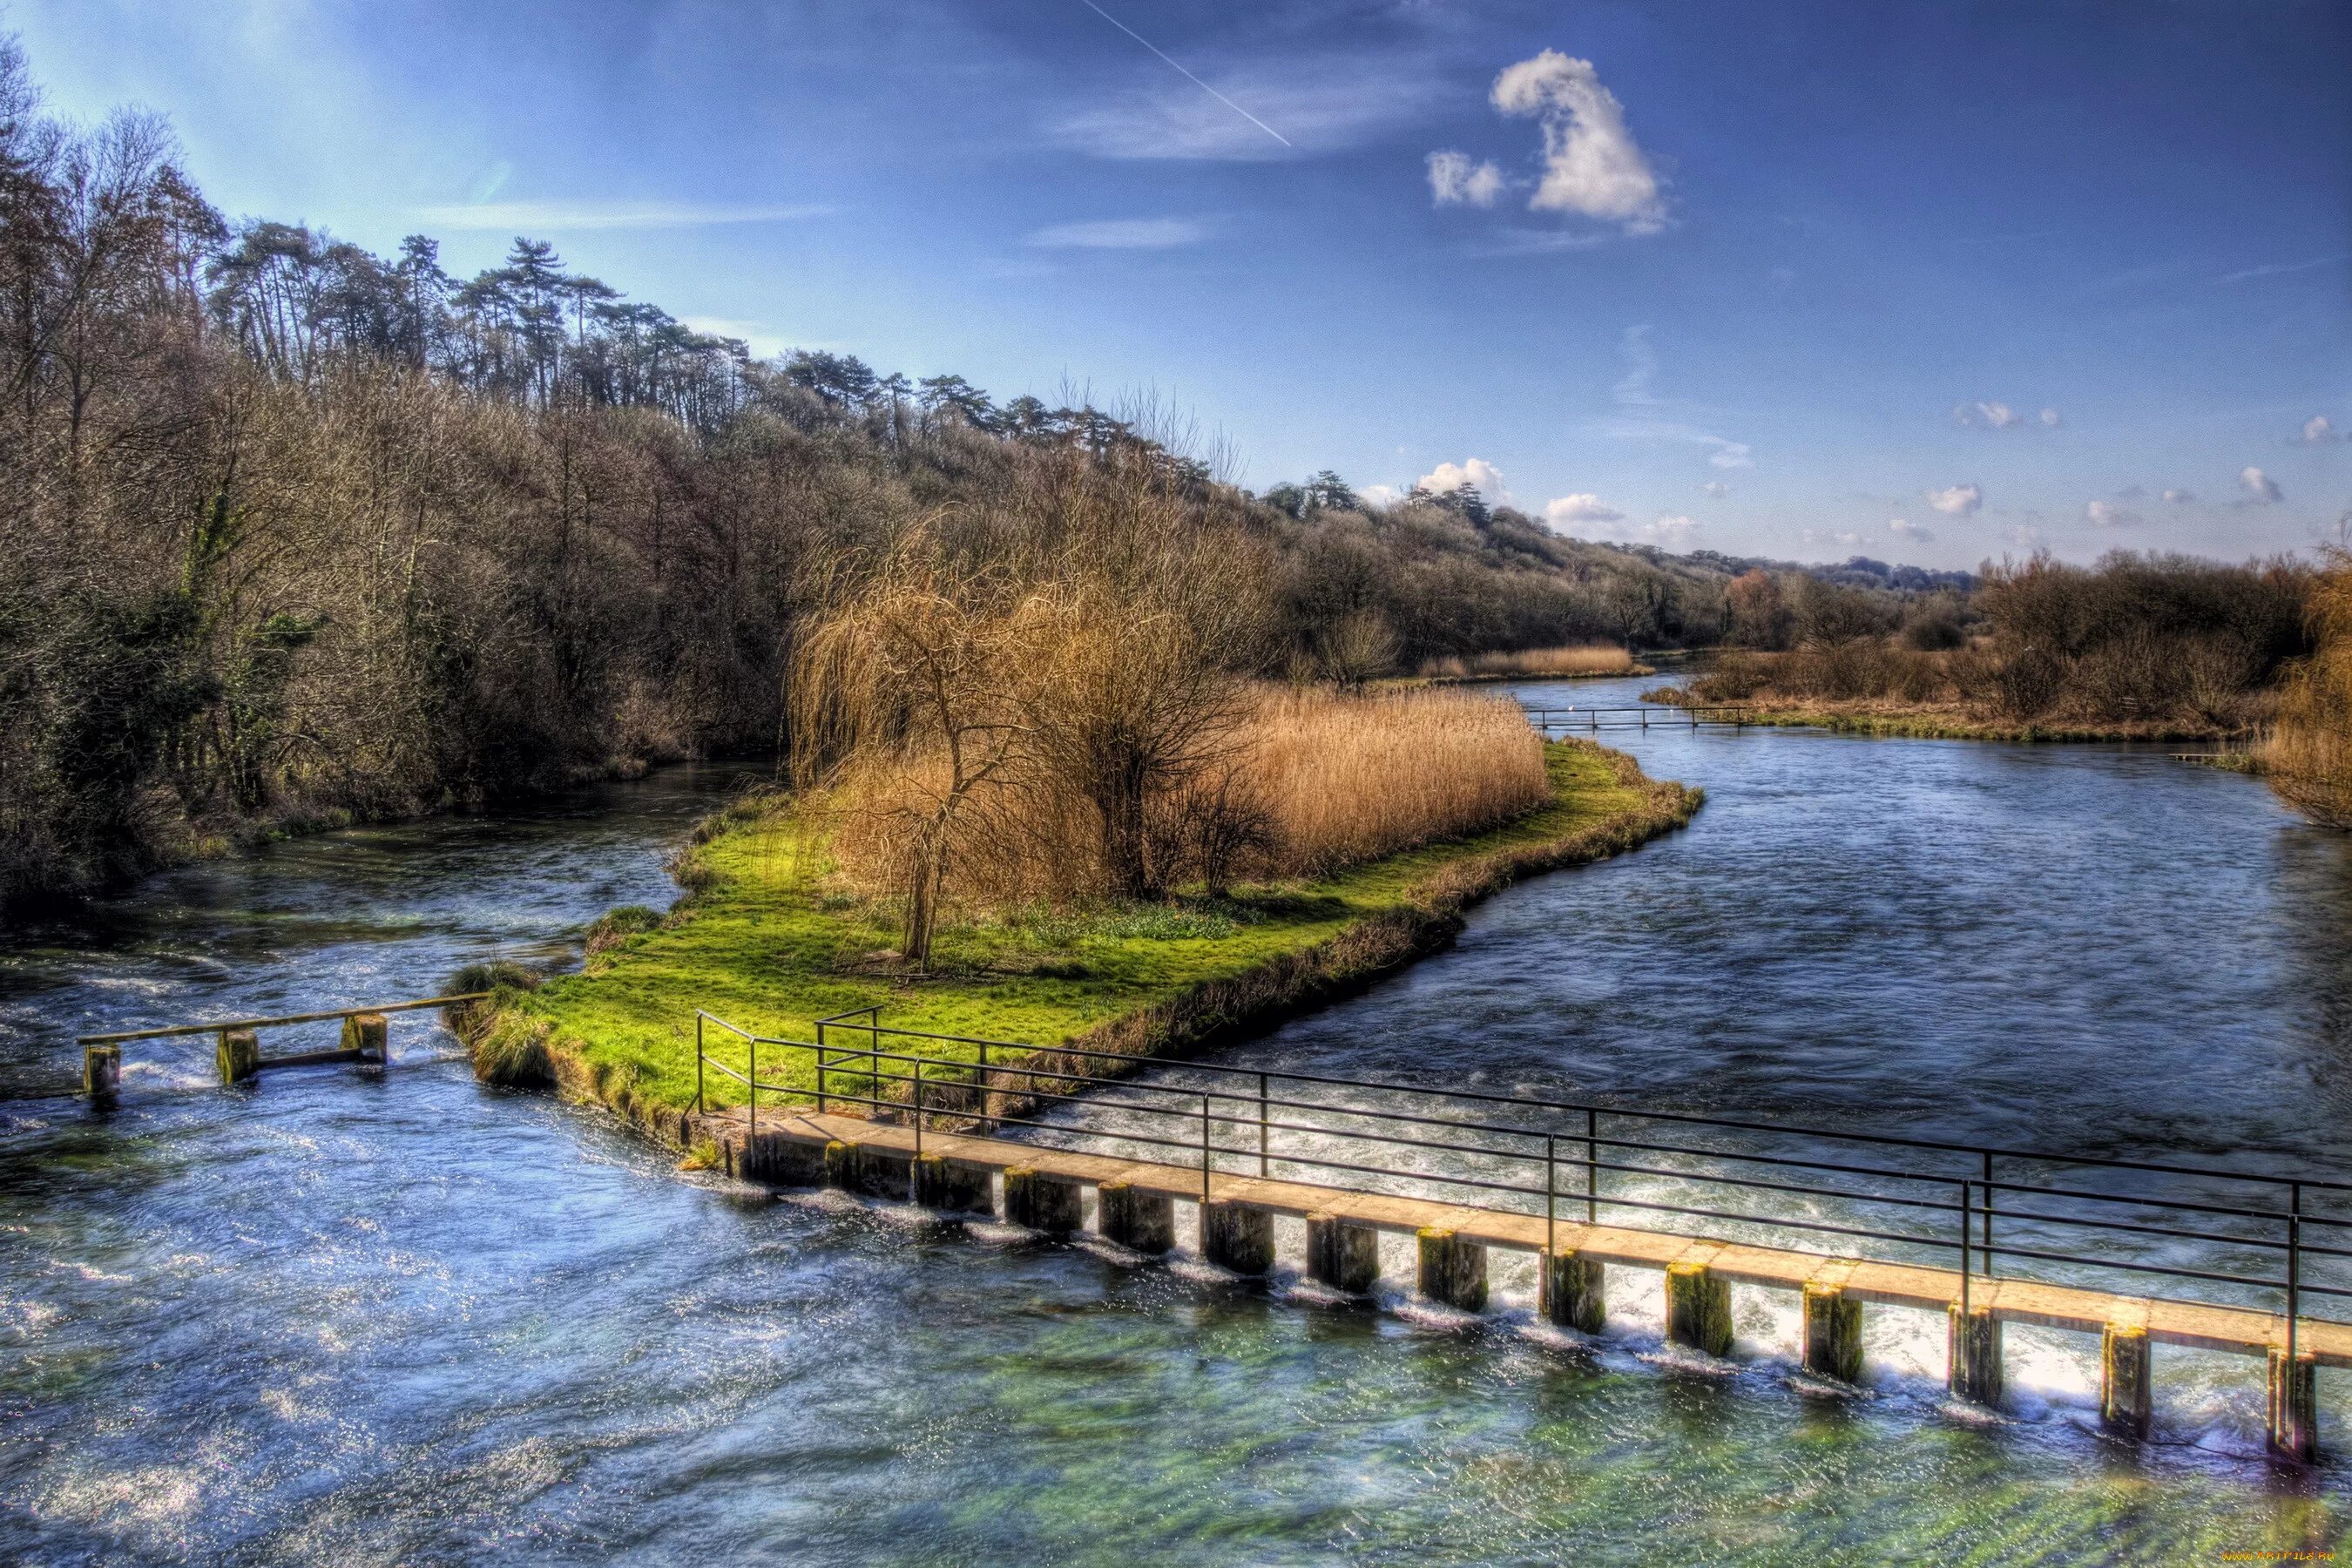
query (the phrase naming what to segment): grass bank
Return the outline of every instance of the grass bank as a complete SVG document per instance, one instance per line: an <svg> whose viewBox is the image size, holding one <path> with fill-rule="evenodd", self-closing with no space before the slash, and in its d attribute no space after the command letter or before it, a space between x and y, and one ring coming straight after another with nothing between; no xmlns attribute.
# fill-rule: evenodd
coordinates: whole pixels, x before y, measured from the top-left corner
<svg viewBox="0 0 2352 1568"><path fill-rule="evenodd" d="M1613 855L1687 823L1704 798L1700 791L1646 778L1632 759L1586 741L1546 745L1551 803L1496 830L1403 851L1319 880L1238 889L1228 899L1066 911L1038 909L941 925L928 974L908 973L894 958L888 910L838 892L824 834L779 800L740 802L705 824L676 868L688 894L669 915L618 910L593 932L584 970L530 989L512 985L452 1019L487 1079L554 1085L572 1097L600 1101L668 1140L686 1142L696 1085L694 1013L698 1006L763 1035L810 1040L817 1018L874 1005L895 1026L1031 1044L1171 1055L1249 1031L1349 990L1449 942L1468 906L1521 878ZM810 1076L803 1053L772 1064L774 1078L799 1085ZM712 1104L740 1102L740 1087L713 1076Z"/></svg>

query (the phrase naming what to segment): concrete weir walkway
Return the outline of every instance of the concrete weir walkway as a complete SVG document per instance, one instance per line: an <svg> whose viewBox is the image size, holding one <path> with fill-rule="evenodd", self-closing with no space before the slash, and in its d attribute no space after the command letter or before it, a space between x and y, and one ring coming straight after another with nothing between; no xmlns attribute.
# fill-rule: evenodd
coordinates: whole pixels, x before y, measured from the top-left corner
<svg viewBox="0 0 2352 1568"><path fill-rule="evenodd" d="M1601 1269L1610 1265L1663 1271L1668 1339L1719 1357L1731 1347L1730 1284L1799 1291L1804 1302L1804 1365L1811 1373L1853 1382L1860 1371L1861 1309L1864 1302L1945 1311L1949 1315L1952 1392L1988 1404L2001 1393L2001 1324L2017 1321L2102 1336L2102 1415L2116 1430L2144 1434L2149 1422L2149 1348L2158 1343L2268 1357L2269 1441L2279 1453L2305 1459L2315 1452L2315 1366L2352 1367L2352 1325L2303 1318L2295 1323L2292 1363L2288 1320L2279 1313L2186 1302L1691 1237L1088 1153L835 1114L776 1109L759 1116L756 1134L741 1110L710 1117L731 1174L777 1185L826 1185L953 1212L1000 1213L1009 1220L1052 1233L1079 1228L1084 1187L1096 1187L1105 1237L1152 1255L1172 1247L1176 1201L1200 1205L1200 1254L1241 1275L1264 1275L1274 1264L1272 1219L1281 1215L1307 1220L1307 1274L1334 1289L1363 1292L1378 1279L1377 1234L1407 1233L1418 1238L1420 1290L1444 1304L1475 1311L1486 1304L1486 1248L1537 1254L1542 1311L1550 1321L1590 1333L1601 1327Z"/></svg>

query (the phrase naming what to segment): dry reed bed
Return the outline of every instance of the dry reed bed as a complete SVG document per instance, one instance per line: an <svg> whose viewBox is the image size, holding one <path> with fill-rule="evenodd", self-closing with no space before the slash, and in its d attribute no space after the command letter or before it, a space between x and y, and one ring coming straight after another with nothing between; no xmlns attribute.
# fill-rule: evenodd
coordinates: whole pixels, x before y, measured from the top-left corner
<svg viewBox="0 0 2352 1568"><path fill-rule="evenodd" d="M2317 821L2338 827L2352 827L2352 554L2335 552L2314 587L2305 613L2318 646L2312 657L2291 669L2282 688L2276 721L2255 748L2259 766L2279 795Z"/></svg>
<svg viewBox="0 0 2352 1568"><path fill-rule="evenodd" d="M1469 657L1448 656L1426 661L1419 673L1425 679L1446 680L1494 679L1586 677L1639 673L1629 649L1612 645L1580 645L1503 652L1486 652Z"/></svg>
<svg viewBox="0 0 2352 1568"><path fill-rule="evenodd" d="M1261 694L1237 739L1243 773L1266 815L1272 842L1249 868L1264 878L1309 875L1339 868L1436 839L1462 837L1538 810L1550 797L1542 743L1515 703L1498 698L1427 690L1363 698L1308 689Z"/></svg>

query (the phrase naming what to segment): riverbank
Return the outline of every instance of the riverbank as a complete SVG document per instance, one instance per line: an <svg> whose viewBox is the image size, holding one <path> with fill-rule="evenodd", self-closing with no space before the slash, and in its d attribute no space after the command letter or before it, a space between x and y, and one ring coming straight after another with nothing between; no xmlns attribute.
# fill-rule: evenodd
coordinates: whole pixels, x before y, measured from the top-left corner
<svg viewBox="0 0 2352 1568"><path fill-rule="evenodd" d="M698 1007L764 1036L812 1040L817 1018L876 1005L898 1026L1053 1047L1075 1044L1147 1056L1170 1056L1257 1029L1358 987L1449 942L1469 906L1522 878L1614 855L1688 823L1703 793L1644 775L1633 759L1586 741L1546 745L1553 804L1505 826L1462 840L1428 845L1307 883L1240 889L1228 899L1076 911L1034 910L942 926L929 973L907 973L891 955L887 911L842 893L832 882L824 834L779 799L745 799L707 821L674 868L688 894L667 916L624 918L595 943L585 969L530 990L509 986L451 1020L487 1080L554 1086L569 1098L599 1102L672 1144L690 1143L697 1082L694 1017ZM814 1086L807 1054L762 1065L762 1080ZM740 1086L713 1075L704 1086L712 1110L742 1100Z"/></svg>
<svg viewBox="0 0 2352 1568"><path fill-rule="evenodd" d="M1760 697L1739 702L1750 725L1817 728L1837 732L1892 737L1975 740L2016 742L2221 742L2244 738L2242 731L2177 721L2094 722L2077 721L2018 722L1990 718L1964 704L1912 704L1871 700L1838 702ZM1667 687L1643 691L1640 700L1675 707L1689 706L1696 700L1685 688Z"/></svg>

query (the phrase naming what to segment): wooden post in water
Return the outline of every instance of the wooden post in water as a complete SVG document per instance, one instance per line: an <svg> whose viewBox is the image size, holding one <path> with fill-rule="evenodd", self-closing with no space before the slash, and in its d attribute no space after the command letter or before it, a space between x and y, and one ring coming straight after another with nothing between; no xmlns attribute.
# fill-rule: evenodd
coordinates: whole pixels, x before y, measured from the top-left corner
<svg viewBox="0 0 2352 1568"><path fill-rule="evenodd" d="M1802 1288L1803 1331L1803 1369L1809 1373L1851 1384L1859 1381L1863 1360L1862 1333L1862 1301L1847 1298L1842 1286L1807 1283Z"/></svg>
<svg viewBox="0 0 2352 1568"><path fill-rule="evenodd" d="M2139 1439L2147 1436L2152 1416L2151 1345L2145 1324L2108 1323L2103 1327L2101 1352L2102 1379L2101 1405L2102 1420L2109 1428L2126 1436Z"/></svg>
<svg viewBox="0 0 2352 1568"><path fill-rule="evenodd" d="M1082 1185L1078 1182L1050 1175L1029 1167L1014 1167L1004 1170L1004 1217L1011 1223L1049 1234L1066 1234L1078 1230L1082 1218Z"/></svg>
<svg viewBox="0 0 2352 1568"><path fill-rule="evenodd" d="M1123 1179L1102 1182L1097 1188L1099 1233L1108 1241L1148 1256L1159 1256L1171 1249L1175 1242L1174 1199L1169 1195L1140 1191Z"/></svg>
<svg viewBox="0 0 2352 1568"><path fill-rule="evenodd" d="M1424 1297L1454 1309L1475 1313L1484 1310L1488 1296L1486 1247L1461 1240L1453 1229L1430 1226L1416 1232L1418 1251L1417 1287Z"/></svg>
<svg viewBox="0 0 2352 1568"><path fill-rule="evenodd" d="M383 1014L368 1013L347 1016L343 1022L341 1045L342 1049L373 1057L383 1065L389 1066L389 1041L388 1020Z"/></svg>
<svg viewBox="0 0 2352 1568"><path fill-rule="evenodd" d="M1965 1310L1958 1302L1949 1306L1948 1331L1949 1364L1947 1385L1953 1397L1989 1406L1999 1404L2003 1389L2001 1324L1986 1307L1973 1307Z"/></svg>
<svg viewBox="0 0 2352 1568"><path fill-rule="evenodd" d="M1600 1333L1605 1322L1604 1265L1572 1248L1557 1248L1540 1259L1539 1304L1543 1317L1552 1324L1587 1334Z"/></svg>
<svg viewBox="0 0 2352 1568"><path fill-rule="evenodd" d="M1202 1258L1218 1266L1247 1277L1262 1276L1270 1270L1275 1258L1272 1211L1250 1207L1230 1199L1210 1198L1199 1205L1200 1248Z"/></svg>
<svg viewBox="0 0 2352 1568"><path fill-rule="evenodd" d="M257 1075L261 1065L257 1033L251 1029L220 1030L216 1052L216 1062L224 1085L232 1085Z"/></svg>
<svg viewBox="0 0 2352 1568"><path fill-rule="evenodd" d="M121 1061L120 1045L108 1044L85 1046L84 1093L94 1105L104 1107L114 1104L119 1095Z"/></svg>
<svg viewBox="0 0 2352 1568"><path fill-rule="evenodd" d="M1378 1232L1370 1227L1349 1224L1327 1213L1311 1213L1306 1216L1307 1275L1311 1279L1327 1287L1352 1294L1369 1294L1380 1277Z"/></svg>
<svg viewBox="0 0 2352 1568"><path fill-rule="evenodd" d="M989 1167L929 1152L919 1156L914 1163L915 1202L925 1208L950 1213L987 1213L992 1208L992 1172Z"/></svg>
<svg viewBox="0 0 2352 1568"><path fill-rule="evenodd" d="M2309 1464L2316 1458L2315 1359L2308 1352L2298 1352L2290 1363L2286 1351L2274 1345L2268 1352L2267 1442L2272 1454L2297 1464Z"/></svg>
<svg viewBox="0 0 2352 1568"><path fill-rule="evenodd" d="M857 1177L856 1160L859 1146L849 1141L835 1139L828 1142L824 1147L825 1177L827 1184L846 1191L855 1191Z"/></svg>
<svg viewBox="0 0 2352 1568"><path fill-rule="evenodd" d="M1667 1265L1664 1280L1667 1341L1717 1357L1727 1356L1733 1342L1728 1282L1717 1276L1704 1264L1679 1261Z"/></svg>

